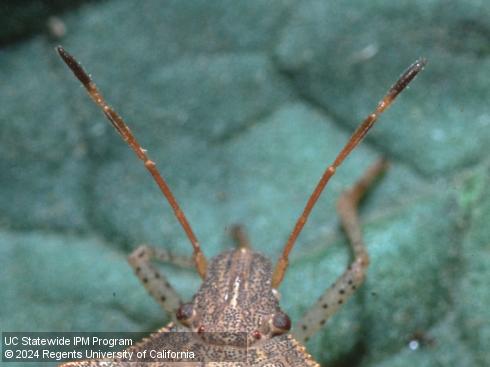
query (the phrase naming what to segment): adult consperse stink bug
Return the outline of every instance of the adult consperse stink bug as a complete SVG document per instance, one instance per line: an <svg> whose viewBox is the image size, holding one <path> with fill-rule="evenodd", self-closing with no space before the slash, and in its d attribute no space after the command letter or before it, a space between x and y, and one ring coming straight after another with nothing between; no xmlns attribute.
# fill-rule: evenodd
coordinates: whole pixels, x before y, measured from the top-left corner
<svg viewBox="0 0 490 367"><path fill-rule="evenodd" d="M107 103L89 76L71 55L59 45L57 52L83 85L92 99L102 110L117 131L144 164L168 201L193 247L193 263L204 282L190 303L183 303L177 293L158 270L151 265L150 260L172 261L164 250L144 246L136 249L129 257L129 262L143 284L163 309L174 315L176 320L131 348L131 352L146 349L165 349L164 337L177 332L193 332L181 340L182 349L205 350L211 365L294 366L319 366L301 345L322 326L356 290L363 281L369 260L362 238L357 209L360 200L371 184L387 166L386 161L381 159L374 163L354 186L344 192L338 202L338 210L342 224L352 248L354 259L346 270L292 329L289 317L280 309L278 288L288 267L288 257L314 206L327 183L345 159L364 137L380 115L423 68L426 63L424 59L417 60L405 71L378 104L374 111L358 127L331 165L327 167L297 221L274 269L267 258L251 249L243 229L237 226L232 231L237 243L237 249L220 254L208 264L196 237L167 184L146 152L141 147L123 120ZM99 360L66 363L62 366L121 366L129 362L126 358L105 361ZM131 366L165 366L171 363L155 357L139 361L132 360ZM238 360L225 362L212 357L226 355L246 358ZM236 335L244 335L245 344L238 344ZM189 361L179 365L205 365Z"/></svg>

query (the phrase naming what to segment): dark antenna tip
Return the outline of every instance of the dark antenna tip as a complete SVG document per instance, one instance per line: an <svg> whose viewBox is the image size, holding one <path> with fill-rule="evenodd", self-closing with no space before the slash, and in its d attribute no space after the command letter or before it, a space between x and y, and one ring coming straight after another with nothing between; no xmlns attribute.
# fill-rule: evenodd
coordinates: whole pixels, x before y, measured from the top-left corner
<svg viewBox="0 0 490 367"><path fill-rule="evenodd" d="M423 70L427 63L427 59L423 57L421 57L415 61L412 65L410 65L406 72L406 73L410 73L414 75L412 77L410 80L414 77L421 71Z"/></svg>
<svg viewBox="0 0 490 367"><path fill-rule="evenodd" d="M381 112L394 100L401 91L407 87L407 86L423 69L427 63L427 61L423 56L411 64L400 77L394 85L390 89L387 94L385 98L379 106Z"/></svg>
<svg viewBox="0 0 490 367"><path fill-rule="evenodd" d="M427 64L427 59L425 57L421 57L417 60L416 60L415 64L421 69Z"/></svg>
<svg viewBox="0 0 490 367"><path fill-rule="evenodd" d="M56 49L59 55L62 59L72 71L77 78L83 85L87 87L91 83L91 79L79 63L74 59L72 55L65 50L60 44Z"/></svg>

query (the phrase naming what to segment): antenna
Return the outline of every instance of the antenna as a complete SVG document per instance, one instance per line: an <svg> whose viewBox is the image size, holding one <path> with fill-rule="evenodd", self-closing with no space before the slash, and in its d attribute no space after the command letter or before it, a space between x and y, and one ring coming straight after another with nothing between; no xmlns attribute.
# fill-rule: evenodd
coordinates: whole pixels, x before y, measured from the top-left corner
<svg viewBox="0 0 490 367"><path fill-rule="evenodd" d="M155 163L149 157L146 152L140 145L122 118L108 105L92 80L75 58L66 51L62 46L57 46L57 52L73 73L85 88L91 98L102 110L107 118L123 139L130 147L139 159L143 161L146 168L149 172L172 208L176 217L190 241L194 249L193 258L198 272L202 279L205 277L207 268L206 258L202 252L199 243L190 226L185 216L166 182L161 175L158 170Z"/></svg>
<svg viewBox="0 0 490 367"><path fill-rule="evenodd" d="M345 146L337 156L332 164L327 167L313 192L307 202L302 213L298 219L293 230L288 239L274 271L272 279L272 287L276 289L283 280L288 264L288 257L312 210L331 177L335 174L337 168L341 165L344 160L361 141L372 127L378 118L392 103L398 95L415 77L423 68L426 64L426 60L422 58L410 65L406 71L402 74L394 85L390 88L385 96L378 104L374 112L367 116L354 132Z"/></svg>

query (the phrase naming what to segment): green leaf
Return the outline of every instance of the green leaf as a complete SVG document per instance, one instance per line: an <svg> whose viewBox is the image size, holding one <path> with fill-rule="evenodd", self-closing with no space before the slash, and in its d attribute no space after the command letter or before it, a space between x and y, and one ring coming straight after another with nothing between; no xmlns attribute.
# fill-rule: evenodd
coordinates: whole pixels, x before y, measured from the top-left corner
<svg viewBox="0 0 490 367"><path fill-rule="evenodd" d="M122 115L167 180L209 258L233 246L227 230L236 222L246 226L254 248L275 261L306 201L326 166L331 163L358 123L367 115L402 71L419 56L428 57L428 66L380 119L367 138L337 172L315 208L292 253L290 268L281 287L282 307L295 321L329 287L347 266L351 255L334 208L337 199L380 155L389 159L391 166L360 207L364 238L371 258L366 283L305 347L324 366L489 366L490 322L488 281L490 269L490 205L488 145L490 141L490 97L488 5L477 1L390 2L386 1L339 3L310 0L305 2L209 1L109 1L88 5L62 17L68 34L56 42L41 35L5 48L0 55L0 227L0 328L11 331L151 331L170 320L137 281L125 259L140 243L152 244L183 255L191 255L191 246L155 184L56 55L53 47L59 42L76 57L90 73L110 104ZM190 299L201 282L194 272L165 266L162 270L185 299Z"/></svg>

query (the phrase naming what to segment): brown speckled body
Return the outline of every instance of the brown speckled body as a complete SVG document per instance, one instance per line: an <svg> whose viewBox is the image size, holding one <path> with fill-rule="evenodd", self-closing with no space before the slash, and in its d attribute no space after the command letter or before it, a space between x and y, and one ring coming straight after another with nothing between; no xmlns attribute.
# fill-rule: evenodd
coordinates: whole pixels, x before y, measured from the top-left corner
<svg viewBox="0 0 490 367"><path fill-rule="evenodd" d="M226 252L213 259L206 278L193 300L196 310L200 310L195 321L196 326L195 332L201 325L206 332L222 331L235 332L245 332L249 334L258 329L279 309L278 299L274 296L271 286L272 264L268 259L257 253L245 248Z"/></svg>
<svg viewBox="0 0 490 367"><path fill-rule="evenodd" d="M140 363L121 360L76 362L64 364L61 367L75 367L130 366L134 367L195 366L249 366L266 367L319 366L306 351L304 347L289 334L275 335L270 330L272 316L280 312L279 302L271 286L272 270L272 263L262 255L246 247L220 254L210 264L205 280L191 302L195 312L191 325L186 326L170 324L128 350L132 351L169 349L168 333L185 333L171 349L178 350L204 351L211 362L167 362L146 360ZM228 356L233 353L236 362L218 362L225 349ZM244 334L247 336L245 344L234 338ZM256 331L260 331L260 338L256 337ZM169 338L173 343L175 338Z"/></svg>

